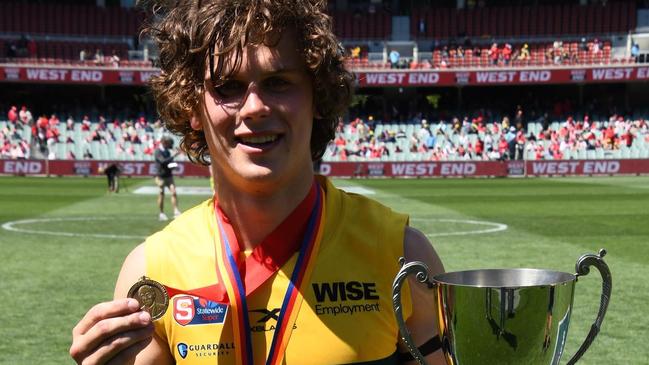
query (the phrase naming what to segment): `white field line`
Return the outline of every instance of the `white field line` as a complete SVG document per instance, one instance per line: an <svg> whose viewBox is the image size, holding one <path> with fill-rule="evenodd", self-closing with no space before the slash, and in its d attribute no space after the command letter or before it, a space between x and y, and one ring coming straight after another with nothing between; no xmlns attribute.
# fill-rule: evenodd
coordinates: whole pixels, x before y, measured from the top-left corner
<svg viewBox="0 0 649 365"><path fill-rule="evenodd" d="M7 222L2 225L2 228L8 231L32 234L36 234L57 236L78 237L111 238L109 239L142 239L147 238L144 236L95 233L82 233L46 230L38 230L20 227L18 226L43 223L60 222L74 222L114 220L114 217L61 217L59 218L47 218L27 219ZM489 233L506 230L508 228L506 224L482 221L454 219L413 218L412 221L432 222L442 222L468 224L473 225L491 227L486 229L482 229L465 231L457 231L438 233L425 233L428 237L445 236L467 235Z"/></svg>
<svg viewBox="0 0 649 365"><path fill-rule="evenodd" d="M60 222L65 222L76 221L81 222L109 220L115 220L115 217L63 217L59 218L47 218L27 219L7 222L2 225L2 228L9 231L24 233L58 236L77 237L112 238L110 239L142 239L146 238L145 236L112 234L90 233L82 233L42 230L37 230L17 227L17 226L41 223Z"/></svg>
<svg viewBox="0 0 649 365"><path fill-rule="evenodd" d="M491 233L507 230L508 226L505 224L493 222L458 219L445 219L423 218L411 218L411 221L456 223L490 227L491 228L463 231L456 231L436 233L424 232L425 235L429 237L450 236L457 236L478 234Z"/></svg>

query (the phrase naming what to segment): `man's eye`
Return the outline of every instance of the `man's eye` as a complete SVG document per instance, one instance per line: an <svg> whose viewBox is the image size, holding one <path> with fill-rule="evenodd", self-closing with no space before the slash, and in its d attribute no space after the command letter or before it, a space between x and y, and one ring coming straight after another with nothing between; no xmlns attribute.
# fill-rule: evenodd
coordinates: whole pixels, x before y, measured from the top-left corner
<svg viewBox="0 0 649 365"><path fill-rule="evenodd" d="M268 89L272 91L284 91L288 89L291 85L289 81L279 77L272 77L264 81L264 86Z"/></svg>
<svg viewBox="0 0 649 365"><path fill-rule="evenodd" d="M228 98L242 95L246 89L246 85L241 82L235 81L226 81L219 85L215 87L214 90L220 97L224 98Z"/></svg>

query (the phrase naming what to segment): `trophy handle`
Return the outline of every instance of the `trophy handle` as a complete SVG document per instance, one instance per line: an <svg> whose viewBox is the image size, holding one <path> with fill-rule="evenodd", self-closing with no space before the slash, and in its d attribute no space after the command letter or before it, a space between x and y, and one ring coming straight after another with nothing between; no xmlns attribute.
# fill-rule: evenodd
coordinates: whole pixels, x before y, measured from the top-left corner
<svg viewBox="0 0 649 365"><path fill-rule="evenodd" d="M420 365L427 365L419 350L412 339L411 335L407 328L403 318L401 298L401 289L404 282L409 274L415 274L418 281L422 283L428 283L428 276L429 268L422 262L416 261L405 263L405 259L402 256L399 260L400 265L402 266L396 276L392 286L393 304L397 322L401 336L409 351Z"/></svg>
<svg viewBox="0 0 649 365"><path fill-rule="evenodd" d="M612 289L612 277L608 265L604 262L603 258L606 254L606 249L601 249L597 255L593 254L586 254L581 256L578 260L576 264L577 277L586 275L590 272L589 267L594 265L599 271L602 278L602 289L600 305L597 317L590 330L586 338L574 356L568 361L567 365L573 365L582 357L598 334L608 306Z"/></svg>

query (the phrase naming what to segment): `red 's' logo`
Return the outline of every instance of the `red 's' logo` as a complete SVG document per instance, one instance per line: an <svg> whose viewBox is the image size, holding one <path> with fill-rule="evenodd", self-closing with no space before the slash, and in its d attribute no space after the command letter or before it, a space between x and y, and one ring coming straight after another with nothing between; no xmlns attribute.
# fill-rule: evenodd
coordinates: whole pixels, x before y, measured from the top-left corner
<svg viewBox="0 0 649 365"><path fill-rule="evenodd" d="M196 313L196 311L193 298L190 296L178 296L173 299L173 314L174 318L178 324L184 326L190 323L194 317Z"/></svg>

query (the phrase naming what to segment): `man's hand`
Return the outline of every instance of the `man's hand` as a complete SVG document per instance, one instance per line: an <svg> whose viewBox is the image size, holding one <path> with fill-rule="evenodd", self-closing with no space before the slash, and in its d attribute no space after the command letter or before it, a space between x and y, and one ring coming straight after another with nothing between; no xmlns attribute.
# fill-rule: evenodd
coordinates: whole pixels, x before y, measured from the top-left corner
<svg viewBox="0 0 649 365"><path fill-rule="evenodd" d="M140 306L136 299L123 298L98 304L89 310L72 331L73 339L69 353L78 364L118 364L133 363L135 356L151 342L154 328L149 313L140 310Z"/></svg>

